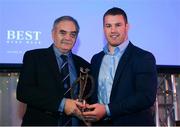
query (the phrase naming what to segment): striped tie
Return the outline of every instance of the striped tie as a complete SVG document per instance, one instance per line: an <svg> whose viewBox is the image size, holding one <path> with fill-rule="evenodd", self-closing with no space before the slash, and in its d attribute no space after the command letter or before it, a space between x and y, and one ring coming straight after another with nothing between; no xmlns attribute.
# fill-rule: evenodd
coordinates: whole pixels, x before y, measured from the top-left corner
<svg viewBox="0 0 180 127"><path fill-rule="evenodd" d="M62 81L61 79L63 86L64 84L64 88L66 92L70 87L70 80L69 71L67 57L66 55L61 55L62 60L63 60L61 68L61 77ZM70 92L68 92L65 96L69 98L70 98Z"/></svg>
<svg viewBox="0 0 180 127"><path fill-rule="evenodd" d="M61 79L62 83L64 86L64 94L65 92L64 97L67 98L71 98L71 94L69 90L69 92L67 92L70 87L70 80L69 71L67 57L66 55L61 55L62 60L63 62L62 61L61 72ZM69 116L63 115L62 118L62 125L65 126L71 126L72 124L72 118Z"/></svg>

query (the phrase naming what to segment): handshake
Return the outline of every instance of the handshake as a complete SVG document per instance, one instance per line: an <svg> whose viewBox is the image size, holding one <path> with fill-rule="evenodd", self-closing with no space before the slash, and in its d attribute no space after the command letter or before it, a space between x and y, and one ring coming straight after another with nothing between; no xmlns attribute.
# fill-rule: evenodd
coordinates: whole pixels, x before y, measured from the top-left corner
<svg viewBox="0 0 180 127"><path fill-rule="evenodd" d="M85 102L85 100L82 101L84 102L77 101L79 100L66 99L65 104L64 111L66 115L70 115L75 116L84 122L85 125L90 126L92 122L95 122L103 118L106 114L106 110L105 105L97 103L95 104L90 105Z"/></svg>

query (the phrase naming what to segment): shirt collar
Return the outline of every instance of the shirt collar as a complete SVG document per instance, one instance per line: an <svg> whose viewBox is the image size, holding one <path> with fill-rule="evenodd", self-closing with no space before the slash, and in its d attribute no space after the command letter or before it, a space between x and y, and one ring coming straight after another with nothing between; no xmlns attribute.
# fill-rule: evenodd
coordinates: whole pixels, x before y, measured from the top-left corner
<svg viewBox="0 0 180 127"><path fill-rule="evenodd" d="M115 47L114 52L113 56L114 55L122 54L128 45L129 44L129 40L127 38L127 40L120 44L119 46ZM104 53L108 55L110 55L109 49L108 48L108 44L106 44L103 49Z"/></svg>

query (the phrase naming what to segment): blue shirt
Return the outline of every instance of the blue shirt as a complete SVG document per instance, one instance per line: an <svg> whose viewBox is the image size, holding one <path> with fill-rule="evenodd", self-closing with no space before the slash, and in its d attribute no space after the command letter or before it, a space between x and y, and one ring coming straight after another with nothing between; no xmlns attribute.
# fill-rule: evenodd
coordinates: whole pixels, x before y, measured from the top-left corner
<svg viewBox="0 0 180 127"><path fill-rule="evenodd" d="M70 52L69 52L66 54L63 55L67 55L68 59L68 64L70 76L70 85L74 84L73 83L77 78L77 74L74 64L72 57L72 53ZM60 72L61 70L61 66L63 61L61 57L62 54L58 48L56 48L53 44L53 47L55 54L59 69ZM63 112L65 103L65 98L63 98L60 104L58 111Z"/></svg>
<svg viewBox="0 0 180 127"><path fill-rule="evenodd" d="M108 115L110 115L109 107L107 105L109 104L110 100L110 96L112 87L115 74L119 61L125 50L129 43L129 40L127 40L118 46L114 48L114 53L112 54L109 52L108 45L105 45L104 49L103 47L103 50L105 54L102 61L99 74L98 81L98 102L105 105L106 107L107 116Z"/></svg>
<svg viewBox="0 0 180 127"><path fill-rule="evenodd" d="M72 86L72 85L77 78L77 74L74 64L72 57L72 53L71 51L66 54L64 54L62 55L67 55L68 59L67 58L68 62L68 65L70 77L70 86ZM53 47L55 54L59 69L60 73L61 72L61 68L63 61L61 57L62 54L59 49L57 48L53 45ZM59 107L58 111L63 112L64 110L65 102L66 98L63 98L59 106ZM79 125L79 123L77 119L78 118L72 117L72 125L77 126ZM78 87L74 88L77 89L77 88ZM76 94L78 93L73 93ZM75 92L77 92L76 90Z"/></svg>

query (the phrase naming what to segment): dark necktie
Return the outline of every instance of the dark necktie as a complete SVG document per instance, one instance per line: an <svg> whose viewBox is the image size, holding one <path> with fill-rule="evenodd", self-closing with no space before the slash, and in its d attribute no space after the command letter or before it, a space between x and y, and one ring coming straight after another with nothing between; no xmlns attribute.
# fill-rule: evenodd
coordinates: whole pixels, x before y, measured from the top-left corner
<svg viewBox="0 0 180 127"><path fill-rule="evenodd" d="M68 64L67 56L65 55L61 55L62 60L61 69L61 81L64 87L64 97L67 98L71 98L70 92L71 91L67 92L70 87L70 78ZM69 116L64 115L62 118L62 125L65 126L71 126L72 124L72 118Z"/></svg>
<svg viewBox="0 0 180 127"><path fill-rule="evenodd" d="M70 98L70 91L68 92L67 93L65 92L70 88L70 78L68 65L67 56L65 55L61 55L61 57L63 61L61 67L61 79L63 86L64 84L64 89L65 97Z"/></svg>

